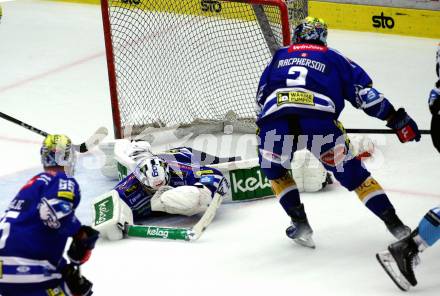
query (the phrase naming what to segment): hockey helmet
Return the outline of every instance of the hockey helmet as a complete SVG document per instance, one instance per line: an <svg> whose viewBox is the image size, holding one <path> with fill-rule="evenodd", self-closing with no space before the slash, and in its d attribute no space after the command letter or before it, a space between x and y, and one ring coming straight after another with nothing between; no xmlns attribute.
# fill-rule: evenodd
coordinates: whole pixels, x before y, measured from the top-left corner
<svg viewBox="0 0 440 296"><path fill-rule="evenodd" d="M168 165L165 161L160 158L156 156L152 156L143 159L139 162L134 171L135 176L143 185L149 189L154 191L158 190L161 186L169 184L170 179L170 175Z"/></svg>
<svg viewBox="0 0 440 296"><path fill-rule="evenodd" d="M309 16L302 20L295 28L293 34L292 41L295 45L295 43L310 43L323 45L327 45L327 40L326 42L328 32L327 31L327 25L323 19L319 18L311 17Z"/></svg>
<svg viewBox="0 0 440 296"><path fill-rule="evenodd" d="M70 138L64 135L56 135L48 135L44 140L40 152L42 165L46 168L47 167L54 167L59 166L64 167L65 172L71 175L73 175L76 157Z"/></svg>

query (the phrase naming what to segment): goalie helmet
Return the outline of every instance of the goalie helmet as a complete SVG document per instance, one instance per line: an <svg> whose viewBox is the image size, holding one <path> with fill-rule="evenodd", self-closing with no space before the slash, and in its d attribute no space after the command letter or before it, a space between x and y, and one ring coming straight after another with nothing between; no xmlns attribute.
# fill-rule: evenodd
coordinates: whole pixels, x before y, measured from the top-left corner
<svg viewBox="0 0 440 296"><path fill-rule="evenodd" d="M327 31L327 25L322 18L317 18L308 16L304 19L295 27L292 39L293 43L310 43L324 45L328 45L326 40L328 32Z"/></svg>
<svg viewBox="0 0 440 296"><path fill-rule="evenodd" d="M169 184L170 179L170 175L169 171L168 164L160 158L156 156L152 156L144 159L139 162L134 171L135 177L145 186L149 189L154 191L158 190L161 186Z"/></svg>
<svg viewBox="0 0 440 296"><path fill-rule="evenodd" d="M44 140L40 152L42 165L46 168L59 166L64 168L65 172L70 175L73 175L75 163L75 154L70 138L64 135L48 135Z"/></svg>

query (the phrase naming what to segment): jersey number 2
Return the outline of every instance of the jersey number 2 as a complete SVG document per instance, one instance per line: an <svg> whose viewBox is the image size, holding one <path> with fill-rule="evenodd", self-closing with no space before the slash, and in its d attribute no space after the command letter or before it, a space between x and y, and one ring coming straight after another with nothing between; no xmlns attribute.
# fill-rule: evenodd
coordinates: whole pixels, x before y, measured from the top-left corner
<svg viewBox="0 0 440 296"><path fill-rule="evenodd" d="M308 73L308 69L304 67L298 66L293 66L289 68L288 73L290 75L296 75L298 76L294 79L286 79L286 85L289 86L305 86L306 84L306 77Z"/></svg>

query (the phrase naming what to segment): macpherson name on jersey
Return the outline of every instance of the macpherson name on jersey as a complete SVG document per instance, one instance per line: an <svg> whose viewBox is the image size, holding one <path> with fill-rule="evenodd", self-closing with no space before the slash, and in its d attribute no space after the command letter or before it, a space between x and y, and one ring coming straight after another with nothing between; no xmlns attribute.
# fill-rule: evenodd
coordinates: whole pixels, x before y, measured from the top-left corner
<svg viewBox="0 0 440 296"><path fill-rule="evenodd" d="M308 67L324 73L326 68L326 65L322 63L321 62L306 58L298 58L294 57L296 58L291 58L279 60L278 64L278 68L295 65Z"/></svg>

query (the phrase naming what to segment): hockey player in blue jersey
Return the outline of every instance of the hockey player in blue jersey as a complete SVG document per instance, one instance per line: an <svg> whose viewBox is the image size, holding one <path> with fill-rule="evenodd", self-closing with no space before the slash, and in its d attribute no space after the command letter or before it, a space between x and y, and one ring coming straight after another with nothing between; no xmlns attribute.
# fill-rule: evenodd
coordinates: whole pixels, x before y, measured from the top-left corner
<svg viewBox="0 0 440 296"><path fill-rule="evenodd" d="M291 217L291 226L286 229L287 236L300 244L310 247L315 247L312 237L313 232L308 220L294 180L288 173L293 153L297 150L306 148L313 153L344 187L351 191L355 191L367 208L383 221L390 232L397 238L402 238L410 233L409 227L405 226L398 217L393 206L379 184L362 165L361 161L355 158L349 149L348 140L342 126L337 120L344 107L346 101L350 102L354 107L362 110L368 115L386 121L387 126L395 131L401 142L419 141L420 135L417 125L401 107L397 111L390 102L376 89L372 86L372 80L360 66L326 45L327 26L322 19L307 17L296 26L293 35L293 44L278 50L262 74L257 92L259 149L258 150L261 169L271 182L272 188L285 211Z"/></svg>
<svg viewBox="0 0 440 296"><path fill-rule="evenodd" d="M419 223L418 227L412 232L410 236L388 246L388 250L377 254L376 257L389 276L399 288L405 291L409 290L411 286L416 286L417 284L413 269L418 260L418 253L435 244L440 238L440 206L429 210ZM428 101L429 107L432 114L431 133L432 140L435 147L440 153L440 44L439 44L436 57L436 72L438 79L430 93ZM393 268L393 265L397 265L397 268Z"/></svg>
<svg viewBox="0 0 440 296"><path fill-rule="evenodd" d="M75 215L75 210L80 201L80 190L77 182L72 176L75 160L75 156L70 139L63 135L50 135L45 138L41 150L41 160L44 167L44 172L37 175L28 181L21 189L9 205L4 215L0 221L0 295L9 296L91 295L92 283L85 278L81 276L77 266L87 261L98 237L98 232L87 226L82 225ZM71 262L67 262L63 255L68 238L73 238L67 253Z"/></svg>
<svg viewBox="0 0 440 296"><path fill-rule="evenodd" d="M164 213L190 216L205 212L215 194L225 195L230 187L220 170L203 165L203 160L207 157L211 159L210 163L216 163L218 159L205 153L186 147L178 147L156 155L147 149L137 151L131 156L135 159L137 164L133 172L118 183L110 193L113 197L113 216L118 218L103 223L95 222L94 227L101 232L102 236L114 240L123 238L121 230L116 225L133 224L137 221L144 220ZM108 194L104 194L102 198L107 198ZM99 198L93 204L99 203Z"/></svg>

